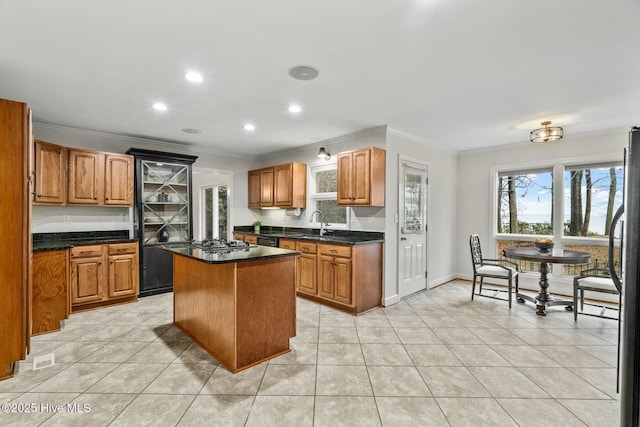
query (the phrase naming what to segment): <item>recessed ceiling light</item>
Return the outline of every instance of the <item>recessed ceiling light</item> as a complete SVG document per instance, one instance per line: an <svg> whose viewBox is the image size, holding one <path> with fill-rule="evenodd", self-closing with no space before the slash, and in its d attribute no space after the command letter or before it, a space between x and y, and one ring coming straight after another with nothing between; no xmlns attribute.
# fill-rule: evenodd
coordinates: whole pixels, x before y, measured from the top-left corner
<svg viewBox="0 0 640 427"><path fill-rule="evenodd" d="M202 82L203 80L203 76L199 73L195 71L191 71L186 73L185 78L190 81L196 83Z"/></svg>
<svg viewBox="0 0 640 427"><path fill-rule="evenodd" d="M289 75L294 78L300 80L311 80L315 79L318 75L318 71L314 68L309 66L297 66L289 69Z"/></svg>
<svg viewBox="0 0 640 427"><path fill-rule="evenodd" d="M297 113L301 112L301 108L299 105L295 104L291 104L288 108L288 111L292 113Z"/></svg>
<svg viewBox="0 0 640 427"><path fill-rule="evenodd" d="M202 131L197 129L191 128L185 128L181 130L183 131L183 132L191 134L201 134L202 132Z"/></svg>
<svg viewBox="0 0 640 427"><path fill-rule="evenodd" d="M244 129L248 131L253 131L255 130L255 126L253 124L249 123L248 123L244 125Z"/></svg>
<svg viewBox="0 0 640 427"><path fill-rule="evenodd" d="M166 111L168 107L167 106L166 104L159 102L157 102L153 104L153 108L158 111Z"/></svg>

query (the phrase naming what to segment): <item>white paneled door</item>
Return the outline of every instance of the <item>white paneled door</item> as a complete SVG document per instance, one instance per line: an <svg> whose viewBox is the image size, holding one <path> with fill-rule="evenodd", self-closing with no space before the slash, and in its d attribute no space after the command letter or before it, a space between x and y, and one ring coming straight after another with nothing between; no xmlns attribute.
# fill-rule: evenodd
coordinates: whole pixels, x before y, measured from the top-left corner
<svg viewBox="0 0 640 427"><path fill-rule="evenodd" d="M426 250L427 230L426 220L427 198L427 164L401 156L399 166L399 231L398 254L398 287L399 297L402 298L425 289L427 284L427 254Z"/></svg>

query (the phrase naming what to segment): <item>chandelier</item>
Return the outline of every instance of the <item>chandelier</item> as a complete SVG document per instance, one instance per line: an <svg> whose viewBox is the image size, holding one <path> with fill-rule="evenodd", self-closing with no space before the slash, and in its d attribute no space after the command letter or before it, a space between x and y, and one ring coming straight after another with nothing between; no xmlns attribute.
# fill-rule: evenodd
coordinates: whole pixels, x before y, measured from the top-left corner
<svg viewBox="0 0 640 427"><path fill-rule="evenodd" d="M558 126L550 126L552 122L550 121L544 121L540 123L543 127L530 132L530 141L536 143L553 141L557 140L562 139L563 135L563 128Z"/></svg>

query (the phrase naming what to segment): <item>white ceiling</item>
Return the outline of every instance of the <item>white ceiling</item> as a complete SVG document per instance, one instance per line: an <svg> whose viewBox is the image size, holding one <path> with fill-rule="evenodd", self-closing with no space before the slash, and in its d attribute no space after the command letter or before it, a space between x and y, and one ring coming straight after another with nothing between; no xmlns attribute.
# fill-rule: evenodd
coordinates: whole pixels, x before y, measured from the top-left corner
<svg viewBox="0 0 640 427"><path fill-rule="evenodd" d="M177 142L230 155L258 155L293 148L372 127L384 125L445 150L456 151L528 140L528 133L546 118L565 128L565 135L640 124L640 2L633 0L238 0L0 0L0 97L27 102L33 111L34 122ZM312 65L320 71L314 81L295 81L287 73L295 65ZM183 78L187 70L200 70L205 80L197 86ZM150 107L156 100L165 102L170 110L160 113ZM293 116L286 107L294 101L302 106L303 112ZM256 124L252 134L242 128L246 121ZM184 133L183 128L201 129L199 136Z"/></svg>

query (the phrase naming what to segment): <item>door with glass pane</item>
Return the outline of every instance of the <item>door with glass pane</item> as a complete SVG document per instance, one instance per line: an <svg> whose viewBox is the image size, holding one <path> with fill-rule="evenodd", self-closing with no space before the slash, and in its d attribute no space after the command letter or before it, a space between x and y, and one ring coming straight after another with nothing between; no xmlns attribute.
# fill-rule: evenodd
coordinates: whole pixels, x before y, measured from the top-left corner
<svg viewBox="0 0 640 427"><path fill-rule="evenodd" d="M399 168L399 223L398 262L398 291L401 298L422 290L426 289L427 260L426 243L427 173L427 164L401 157Z"/></svg>
<svg viewBox="0 0 640 427"><path fill-rule="evenodd" d="M228 239L228 192L226 185L203 188L202 218L203 216L202 239L211 239L215 238Z"/></svg>
<svg viewBox="0 0 640 427"><path fill-rule="evenodd" d="M141 194L143 243L148 244L168 242L184 242L190 240L190 234L189 173L189 166L182 164L161 163L153 161L142 161L142 189Z"/></svg>

